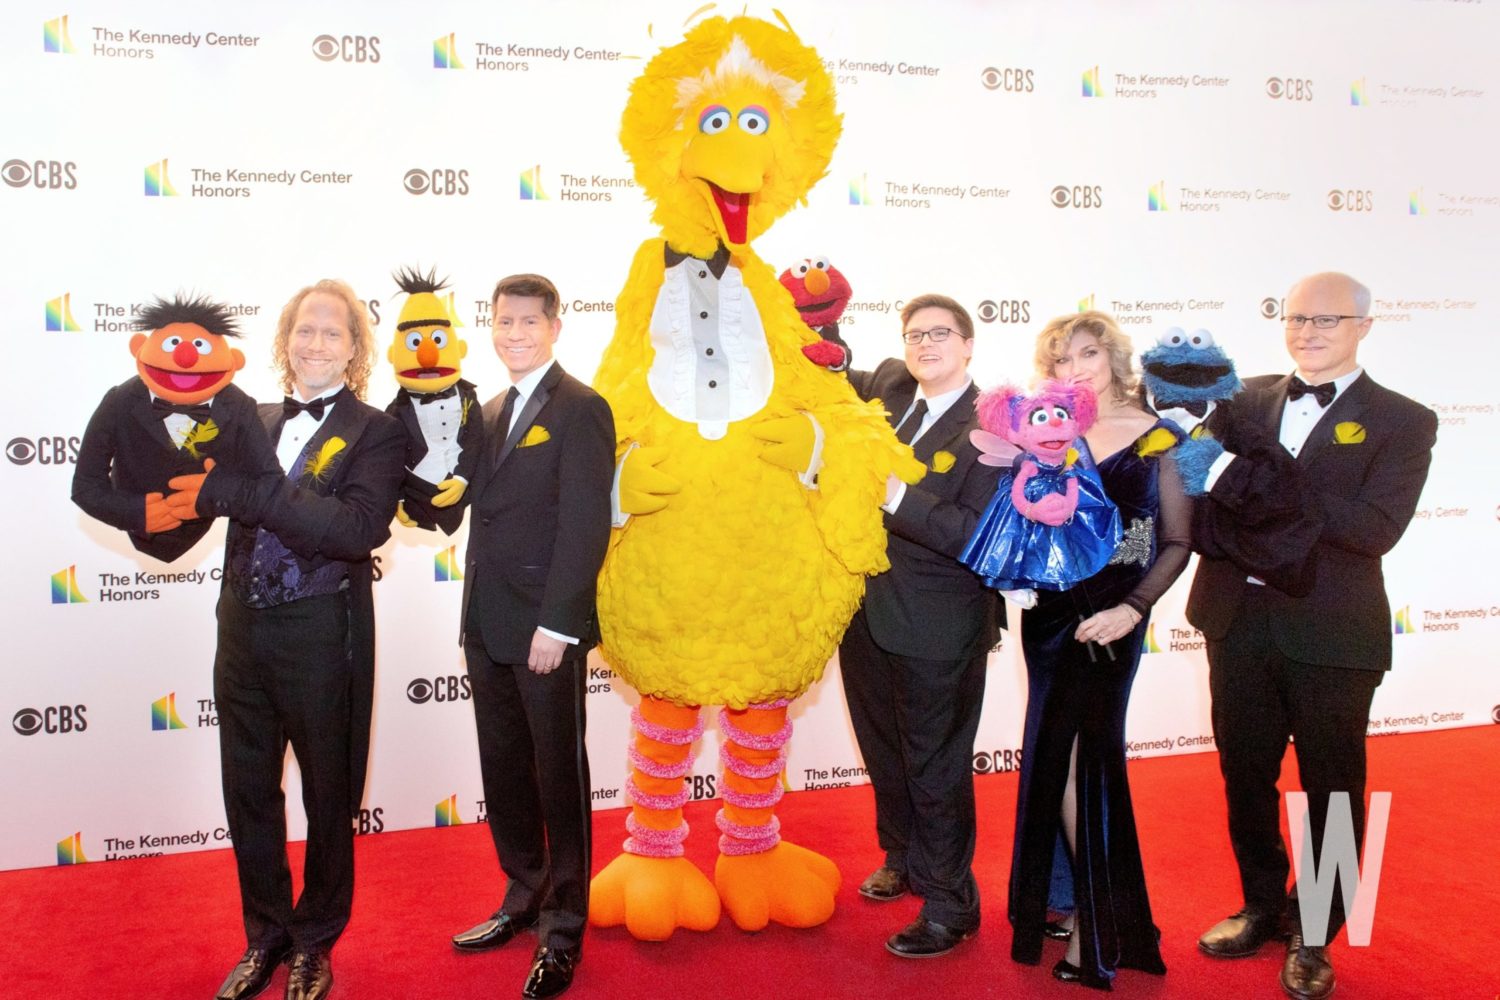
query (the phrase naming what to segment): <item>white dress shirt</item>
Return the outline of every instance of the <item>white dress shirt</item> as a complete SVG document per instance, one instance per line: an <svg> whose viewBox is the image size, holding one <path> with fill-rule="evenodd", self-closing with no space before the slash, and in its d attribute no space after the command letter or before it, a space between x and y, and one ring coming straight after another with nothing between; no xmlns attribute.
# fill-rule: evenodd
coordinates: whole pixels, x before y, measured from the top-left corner
<svg viewBox="0 0 1500 1000"><path fill-rule="evenodd" d="M329 401L325 406L321 421L304 410L284 422L277 446L277 459L285 472L290 473L306 444L329 416L335 404ZM343 389L345 385L341 383L310 399L302 399L299 391L294 387L291 396L300 402L309 403L317 399L329 399Z"/></svg>

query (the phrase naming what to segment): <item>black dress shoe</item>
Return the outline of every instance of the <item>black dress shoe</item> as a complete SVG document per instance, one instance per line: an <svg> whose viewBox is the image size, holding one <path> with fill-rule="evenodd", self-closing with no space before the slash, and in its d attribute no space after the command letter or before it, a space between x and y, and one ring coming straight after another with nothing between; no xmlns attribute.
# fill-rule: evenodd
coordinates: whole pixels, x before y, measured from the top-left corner
<svg viewBox="0 0 1500 1000"><path fill-rule="evenodd" d="M298 950L292 956L288 981L285 992L285 1000L324 1000L330 992L333 982L330 960L326 952L314 950L304 951Z"/></svg>
<svg viewBox="0 0 1500 1000"><path fill-rule="evenodd" d="M577 949L538 947L534 955L533 963L521 993L526 1000L543 1000L560 995L571 985L579 957Z"/></svg>
<svg viewBox="0 0 1500 1000"><path fill-rule="evenodd" d="M537 915L511 915L502 911L478 925L453 936L451 940L454 948L461 951L476 952L497 948L507 943L518 933L536 925Z"/></svg>
<svg viewBox="0 0 1500 1000"><path fill-rule="evenodd" d="M1280 935L1280 916L1259 914L1243 910L1223 920L1201 936L1198 942L1199 949L1210 956L1222 958L1239 958L1254 955L1266 942Z"/></svg>
<svg viewBox="0 0 1500 1000"><path fill-rule="evenodd" d="M909 890L909 882L906 874L886 866L882 866L865 879L858 889L860 894L870 899L881 902L894 900L907 894Z"/></svg>
<svg viewBox="0 0 1500 1000"><path fill-rule="evenodd" d="M276 969L287 957L291 950L290 942L271 948L248 948L238 963L230 972L215 996L215 1000L249 1000L263 992L270 983Z"/></svg>
<svg viewBox="0 0 1500 1000"><path fill-rule="evenodd" d="M1069 928L1059 921L1049 920L1044 925L1044 936L1050 939L1067 941L1072 937L1072 928Z"/></svg>
<svg viewBox="0 0 1500 1000"><path fill-rule="evenodd" d="M1296 1000L1322 1000L1332 994L1336 985L1334 972L1325 947L1304 946L1300 933L1293 933L1289 939L1286 957L1280 976L1280 982L1285 993Z"/></svg>
<svg viewBox="0 0 1500 1000"><path fill-rule="evenodd" d="M961 930L933 922L919 916L915 921L889 939L886 944L887 950L900 957L911 958L922 958L935 957L950 952L961 942L973 936L975 929Z"/></svg>
<svg viewBox="0 0 1500 1000"><path fill-rule="evenodd" d="M1097 982L1085 981L1080 968L1065 959L1061 959L1052 968L1052 976L1063 983L1074 984L1105 991L1112 991L1112 985L1108 979Z"/></svg>

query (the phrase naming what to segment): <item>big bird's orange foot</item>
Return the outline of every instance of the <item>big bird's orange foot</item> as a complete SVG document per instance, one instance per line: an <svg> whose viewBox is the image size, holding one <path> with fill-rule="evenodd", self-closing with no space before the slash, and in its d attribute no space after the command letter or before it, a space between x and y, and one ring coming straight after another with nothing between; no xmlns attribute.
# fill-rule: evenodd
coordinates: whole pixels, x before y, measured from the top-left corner
<svg viewBox="0 0 1500 1000"><path fill-rule="evenodd" d="M617 857L592 880L590 892L589 920L595 927L612 927L624 924L631 935L639 940L664 941L679 927L705 932L716 926L720 913L720 899L713 886L701 871L685 858L656 858L624 853Z"/></svg>
<svg viewBox="0 0 1500 1000"><path fill-rule="evenodd" d="M826 857L783 840L769 851L741 856L721 854L716 865L715 878L720 898L737 926L744 931L760 931L771 921L792 927L803 928L816 926L828 920L834 911L836 893L841 883L841 876L835 864Z"/></svg>

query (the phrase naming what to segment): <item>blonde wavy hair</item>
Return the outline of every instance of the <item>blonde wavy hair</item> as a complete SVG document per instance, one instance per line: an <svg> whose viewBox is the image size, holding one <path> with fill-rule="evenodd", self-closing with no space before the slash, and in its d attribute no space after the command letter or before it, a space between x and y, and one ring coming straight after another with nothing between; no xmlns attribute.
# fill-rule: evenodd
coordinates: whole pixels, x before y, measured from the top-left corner
<svg viewBox="0 0 1500 1000"><path fill-rule="evenodd" d="M1084 332L1093 334L1108 353L1112 377L1112 391L1116 402L1138 401L1140 397L1140 381L1133 364L1133 343L1120 329L1112 316L1102 311L1091 310L1052 319L1037 337L1033 364L1040 378L1053 377L1055 363L1067 355L1069 343L1074 334Z"/></svg>
<svg viewBox="0 0 1500 1000"><path fill-rule="evenodd" d="M288 345L297 314L304 300L311 294L319 293L331 295L344 301L350 318L349 332L353 340L353 355L344 373L345 383L358 399L364 400L375 357L375 342L365 306L347 283L334 279L323 279L298 291L283 308L279 318L273 348L273 368L279 373L281 388L288 393L292 391L294 379L288 352Z"/></svg>

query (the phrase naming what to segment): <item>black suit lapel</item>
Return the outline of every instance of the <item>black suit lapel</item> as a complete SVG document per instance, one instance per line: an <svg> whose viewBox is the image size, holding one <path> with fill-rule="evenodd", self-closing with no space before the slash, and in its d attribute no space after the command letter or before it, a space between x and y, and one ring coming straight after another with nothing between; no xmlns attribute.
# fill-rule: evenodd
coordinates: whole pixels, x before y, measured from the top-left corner
<svg viewBox="0 0 1500 1000"><path fill-rule="evenodd" d="M1287 393L1292 375L1287 375L1263 389L1261 420L1265 429L1270 433L1272 440L1279 440L1282 420L1287 400Z"/></svg>
<svg viewBox="0 0 1500 1000"><path fill-rule="evenodd" d="M494 471L498 470L536 419L538 414L548 401L554 388L561 380L563 372L560 366L554 362L550 369L521 408L519 415L513 421L513 425L509 433L505 438L494 464Z"/></svg>
<svg viewBox="0 0 1500 1000"><path fill-rule="evenodd" d="M1339 393L1314 426L1297 457L1298 465L1309 465L1333 440L1335 427L1338 423L1356 420L1363 411L1373 383L1367 375L1362 373L1347 389Z"/></svg>
<svg viewBox="0 0 1500 1000"><path fill-rule="evenodd" d="M343 462L363 431L365 423L357 409L355 397L349 393L327 412L316 432L311 436L287 474L301 487L326 495L331 487ZM322 463L315 460L324 452L325 445L329 446L328 459ZM336 447L331 444L334 438L339 438L343 445Z"/></svg>
<svg viewBox="0 0 1500 1000"><path fill-rule="evenodd" d="M392 405L393 414L399 418L407 432L408 450L408 467L415 467L427 453L428 447L417 416L416 405L410 392L404 387L398 390L397 396Z"/></svg>
<svg viewBox="0 0 1500 1000"><path fill-rule="evenodd" d="M947 444L963 429L973 411L978 392L977 386L971 382L963 394L914 442L913 451L918 460L930 465L933 456L942 446Z"/></svg>

